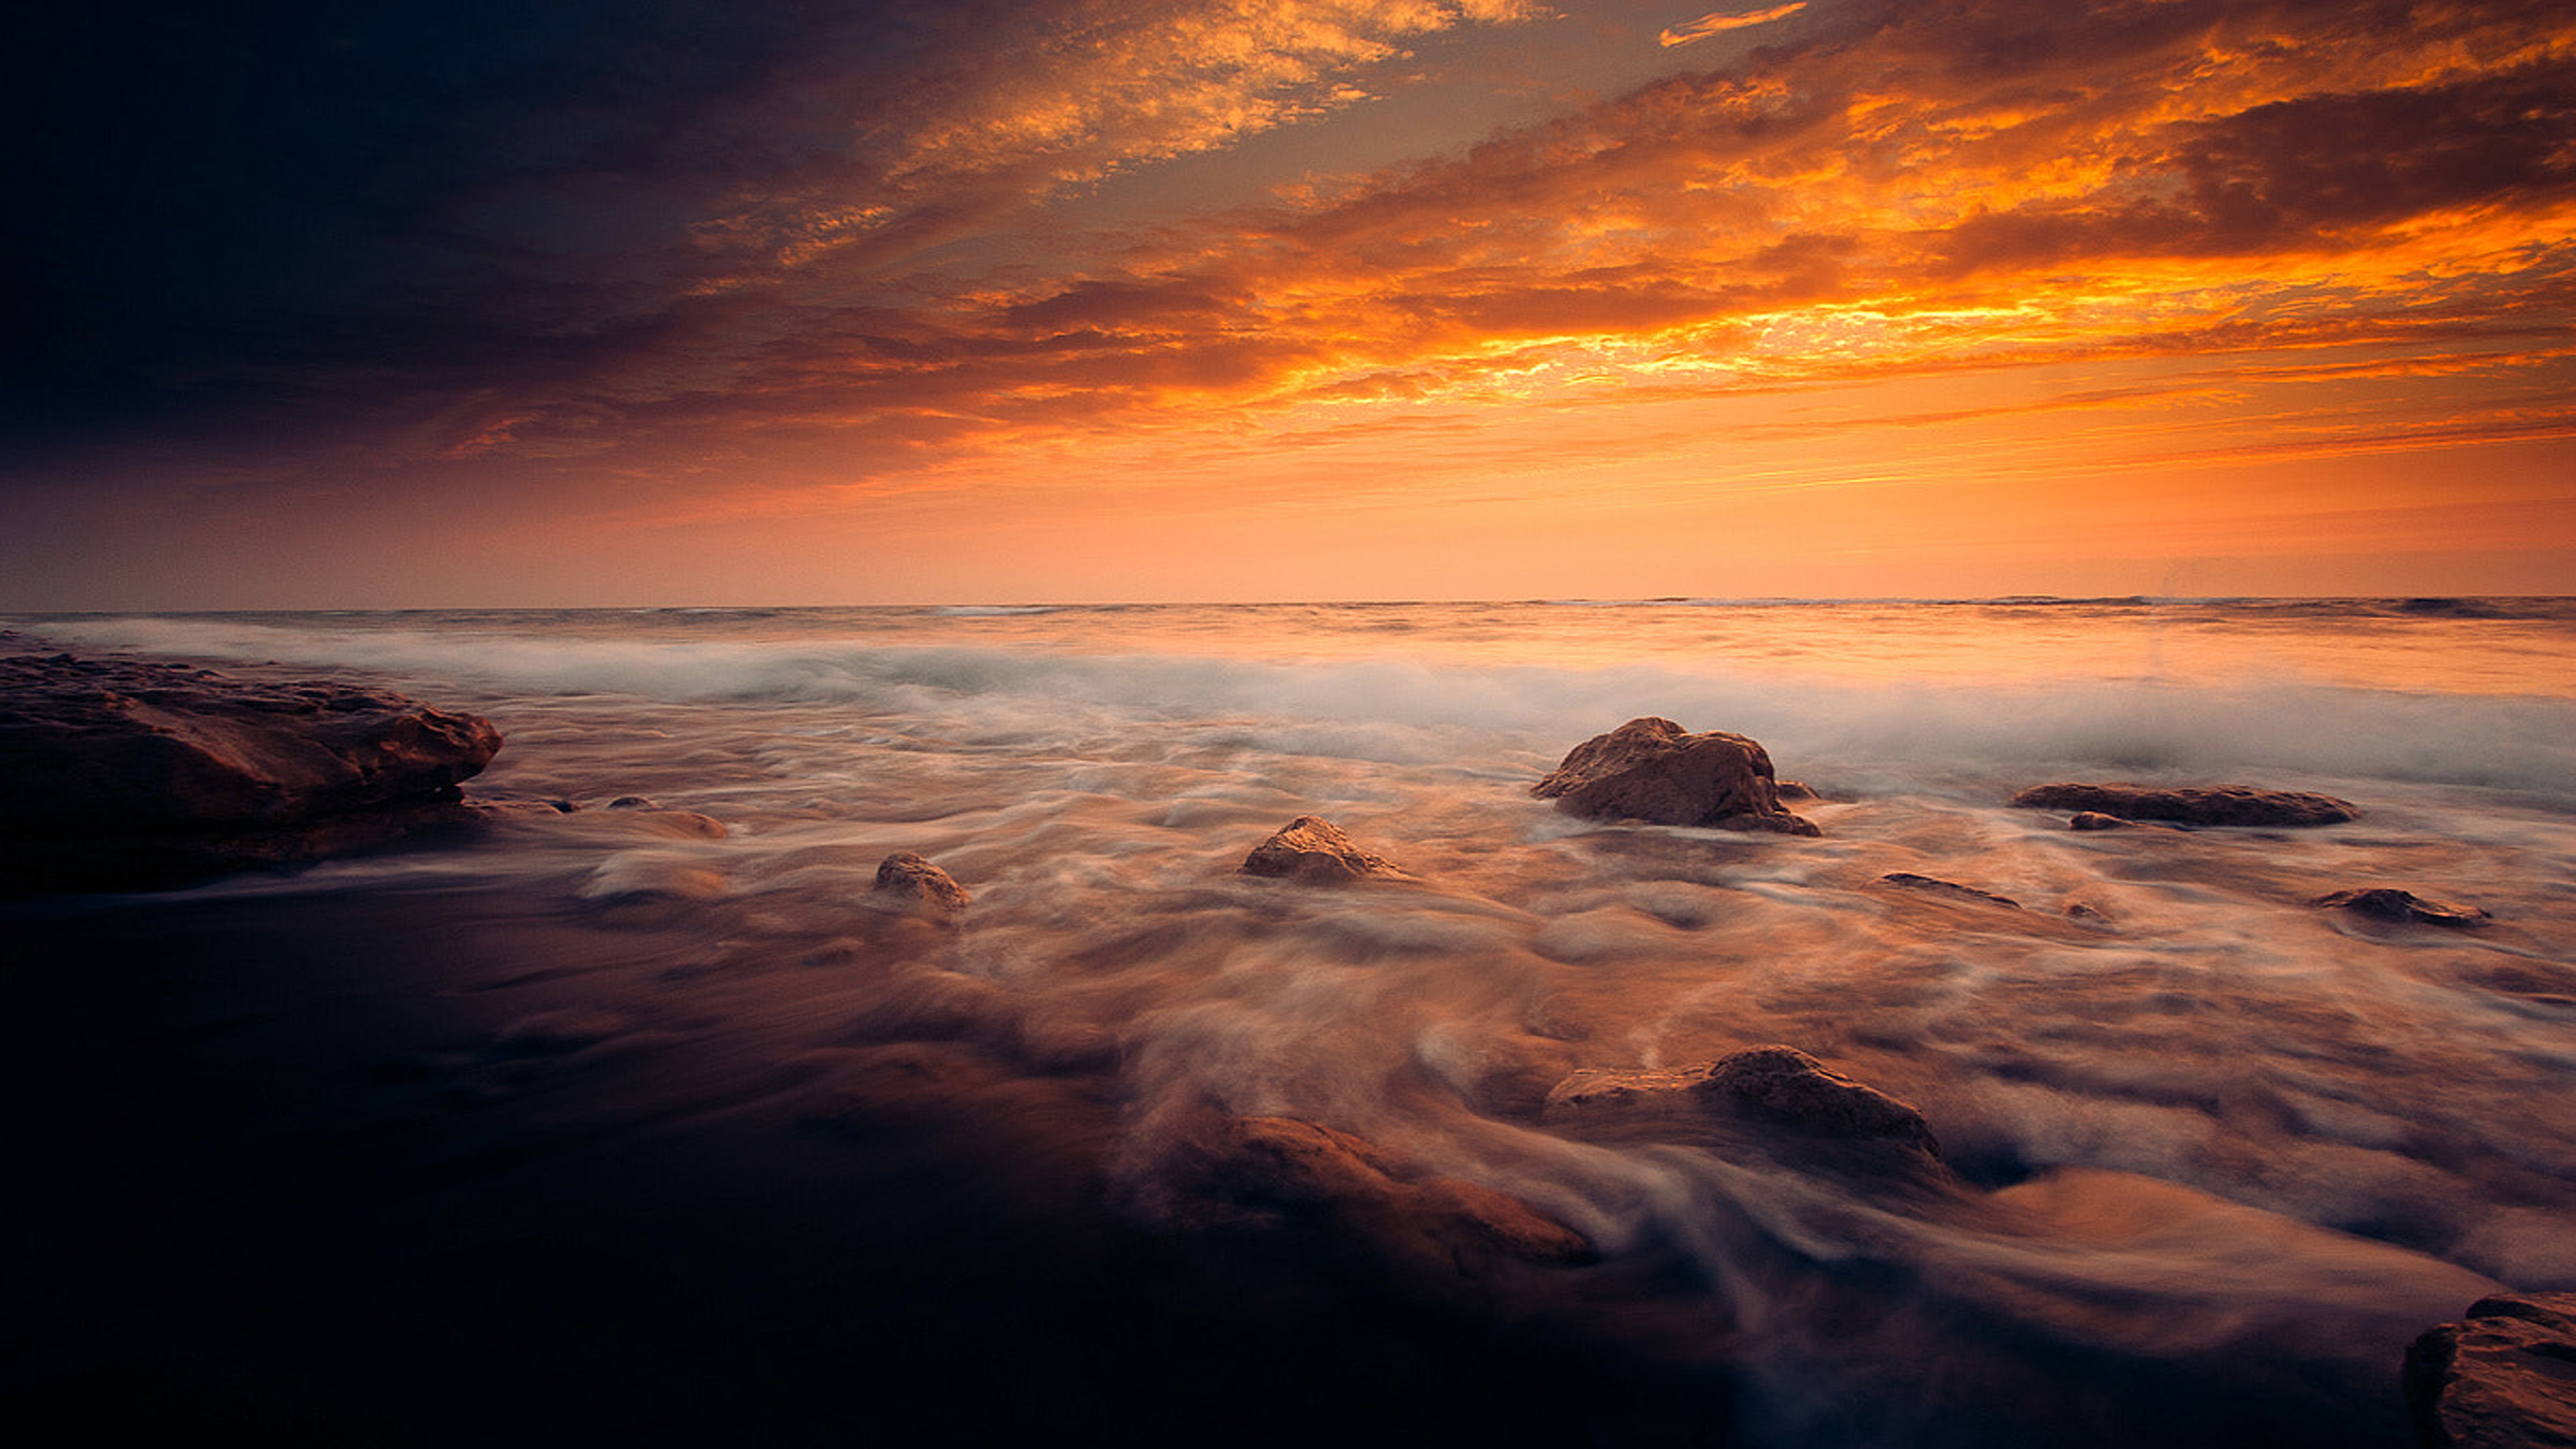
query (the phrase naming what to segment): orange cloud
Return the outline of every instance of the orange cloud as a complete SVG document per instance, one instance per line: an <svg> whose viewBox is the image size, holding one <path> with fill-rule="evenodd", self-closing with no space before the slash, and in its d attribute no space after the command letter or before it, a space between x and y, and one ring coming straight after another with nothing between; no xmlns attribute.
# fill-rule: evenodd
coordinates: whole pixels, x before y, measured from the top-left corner
<svg viewBox="0 0 2576 1449"><path fill-rule="evenodd" d="M1808 0L1792 0L1792 2L1763 10L1741 13L1715 12L1678 26L1665 29L1658 36L1659 45L1668 48L1689 44L1723 32L1760 25L1781 19L1805 9Z"/></svg>

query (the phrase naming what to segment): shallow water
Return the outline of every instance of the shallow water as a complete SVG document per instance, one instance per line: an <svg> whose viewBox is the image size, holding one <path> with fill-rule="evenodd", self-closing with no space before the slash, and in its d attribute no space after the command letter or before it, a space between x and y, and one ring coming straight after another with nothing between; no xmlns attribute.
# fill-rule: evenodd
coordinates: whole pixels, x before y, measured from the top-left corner
<svg viewBox="0 0 2576 1449"><path fill-rule="evenodd" d="M1406 1354L1335 1361L1383 1425L1440 1424L1433 1400L1547 1363L1573 1388L1520 1420L1627 1443L1898 1444L2406 1443L2394 1367L2409 1336L2492 1288L2576 1288L2576 603L2396 600L1183 607L54 617L8 621L55 647L159 653L254 670L375 674L421 698L490 715L509 742L471 796L585 806L518 816L480 840L153 895L17 907L46 1001L96 1034L44 1068L124 1091L101 1121L157 1131L155 1191L221 1158L278 1277L387 1276L413 1301L436 1274L392 1270L441 1203L462 1212L453 1256L500 1262L554 1201L623 1202L603 1231L649 1254L713 1221L784 1234L794 1251L924 1275L886 1301L955 1300L1086 1367L1056 1389L1110 1431L1187 1443L1219 1421L1277 1443L1357 1433L1247 1410L1226 1336L1371 1323ZM1186 1166L1225 1115L1294 1116L1363 1136L1406 1167L1511 1192L1593 1238L1609 1261L1524 1284L1508 1341L1333 1307L1217 1312L1204 1275L1143 1288L1113 1263L1186 1217ZM1574 1069L1685 1067L1768 1041L1792 1044L1923 1108L1957 1180L1894 1193L1748 1143L1619 1138L1540 1119L1546 1089ZM1526 793L1571 745L1641 713L1750 734L1821 795L1818 839L1585 823ZM2324 830L2067 832L2062 816L2004 807L2013 790L2058 778L2262 784L2352 799L2363 817ZM556 1343L598 1341L616 1391L664 1404L674 1378L631 1370L686 1338L684 1310L629 1303L609 1273L547 1308ZM1264 834L1320 813L1423 883L1316 892L1232 874ZM813 1343L868 1315L788 1289L797 1272L766 1258L679 1274L717 1320L781 1302ZM953 933L868 908L874 865L895 849L929 855L976 895ZM2494 920L2470 933L2318 911L2314 896L2366 884L2482 906ZM321 1175L329 1233L286 1233L296 1175L238 1165L265 1152L356 1161ZM702 1400L815 1389L802 1365L703 1372ZM103 1310L43 1383L107 1371L125 1319ZM794 1181L787 1196L844 1211L706 1206L724 1182ZM1197 1388L1158 1385L1117 1342L1183 1354ZM1893 871L1973 885L2017 907L1884 886ZM596 808L630 793L724 823L713 839L679 816ZM907 1406L911 1437L996 1427ZM183 1132L161 1094L211 1083ZM201 1241L161 1271L204 1291ZM836 1437L827 1394L795 1426Z"/></svg>

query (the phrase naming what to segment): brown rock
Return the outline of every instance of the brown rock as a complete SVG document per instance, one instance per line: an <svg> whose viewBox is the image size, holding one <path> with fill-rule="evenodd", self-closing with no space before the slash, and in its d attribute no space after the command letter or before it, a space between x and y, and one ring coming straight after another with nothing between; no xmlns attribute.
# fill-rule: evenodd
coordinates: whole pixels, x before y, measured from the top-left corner
<svg viewBox="0 0 2576 1449"><path fill-rule="evenodd" d="M1729 1136L1713 1125L1731 1121L1759 1126L1758 1138L1777 1144L1783 1127L1814 1145L1845 1144L1871 1150L1860 1155L1880 1171L1892 1162L1924 1168L1938 1163L1939 1143L1919 1111L1907 1103L1832 1070L1803 1051L1776 1045L1737 1051L1702 1069L1586 1069L1570 1074L1549 1093L1542 1119L1560 1125L1588 1125L1630 1138L1722 1144ZM1894 1157L1871 1155L1894 1147Z"/></svg>
<svg viewBox="0 0 2576 1449"><path fill-rule="evenodd" d="M1411 880L1415 878L1382 857L1359 848L1346 834L1324 819L1307 814L1289 823L1253 849L1239 868L1242 874L1287 879L1309 884L1338 884L1368 879Z"/></svg>
<svg viewBox="0 0 2576 1449"><path fill-rule="evenodd" d="M255 865L295 863L388 843L470 819L456 786L485 768L502 741L487 719L432 709L394 693L336 682L256 682L180 665L56 656L0 658L0 808L0 866L9 889L155 887Z"/></svg>
<svg viewBox="0 0 2576 1449"><path fill-rule="evenodd" d="M2406 1353L2402 1379L2419 1438L2428 1449L2559 1449L2576 1444L2576 1293L2496 1294L2470 1305L2464 1322L2439 1325L2417 1338Z"/></svg>
<svg viewBox="0 0 2576 1449"><path fill-rule="evenodd" d="M1720 731L1690 734L1668 719L1645 716L1575 747L1557 768L1531 789L1534 796L1556 799L1559 808L1584 818L1700 826L1812 836L1820 833L1815 825L1781 807L1772 763L1762 745L1744 736Z"/></svg>
<svg viewBox="0 0 2576 1449"><path fill-rule="evenodd" d="M1896 1140L1938 1156L1938 1143L1920 1112L1911 1105L1828 1068L1806 1052L1774 1044L1735 1052L1709 1067L1700 1090L1727 1096L1812 1132L1835 1137Z"/></svg>
<svg viewBox="0 0 2576 1449"><path fill-rule="evenodd" d="M1199 1190L1207 1204L1224 1210L1236 1221L1269 1221L1349 1238L1389 1258L1444 1276L1472 1271L1501 1257L1540 1265L1590 1262L1598 1255L1590 1240L1517 1198L1463 1180L1437 1177L1408 1182L1373 1145L1348 1133L1303 1120L1260 1116L1231 1119L1221 1134Z"/></svg>
<svg viewBox="0 0 2576 1449"><path fill-rule="evenodd" d="M2422 923L2452 928L2470 928L2486 923L2491 917L2482 908L2420 898L2402 889L2381 887L2343 890L2318 897L2312 903L2319 908L2338 909L2389 921Z"/></svg>
<svg viewBox="0 0 2576 1449"><path fill-rule="evenodd" d="M2011 898L1977 888L1909 872L1894 872L1880 876L1875 883L2019 909L2019 903Z"/></svg>
<svg viewBox="0 0 2576 1449"><path fill-rule="evenodd" d="M0 797L0 831L97 834L287 826L396 801L453 797L454 787L482 770L500 748L501 736L484 718L436 710L394 693L329 682L264 683L178 666L129 661L88 661L61 656L0 659L0 770L12 784Z"/></svg>
<svg viewBox="0 0 2576 1449"><path fill-rule="evenodd" d="M2057 783L2024 790L2009 801L2014 807L2103 813L2127 821L2167 821L2210 826L2317 826L2353 820L2359 812L2351 803L2320 794L2280 791L2244 786L2157 788L2123 784Z"/></svg>
<svg viewBox="0 0 2576 1449"><path fill-rule="evenodd" d="M2069 821L2069 828L2076 831L2097 831L2129 828L2133 822L2114 815L2089 810L2076 813Z"/></svg>
<svg viewBox="0 0 2576 1449"><path fill-rule="evenodd" d="M962 913L972 901L969 893L941 868L914 852L899 852L884 858L877 870L871 895L881 904L936 919L950 919Z"/></svg>

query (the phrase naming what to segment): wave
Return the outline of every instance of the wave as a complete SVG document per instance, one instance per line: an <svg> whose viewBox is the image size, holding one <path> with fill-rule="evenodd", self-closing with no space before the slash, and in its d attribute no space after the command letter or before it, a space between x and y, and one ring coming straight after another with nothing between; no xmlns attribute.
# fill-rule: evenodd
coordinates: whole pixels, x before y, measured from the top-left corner
<svg viewBox="0 0 2576 1449"><path fill-rule="evenodd" d="M1692 729L1730 729L1763 740L1784 774L1881 790L1902 783L1931 789L1922 772L2215 780L2266 773L2493 788L2526 793L2554 808L2576 809L2576 701L2532 696L2413 692L2300 681L2195 686L2154 680L1856 682L1737 661L1598 667L1437 663L1394 655L1318 661L837 640L679 641L131 617L46 622L45 636L71 644L187 657L364 669L430 688L444 681L513 695L627 695L661 702L844 704L920 719L926 729L1003 743L1141 724L1192 725L1207 737L1290 753L1477 766L1479 752L1527 751L1550 756L1634 716L1661 715Z"/></svg>

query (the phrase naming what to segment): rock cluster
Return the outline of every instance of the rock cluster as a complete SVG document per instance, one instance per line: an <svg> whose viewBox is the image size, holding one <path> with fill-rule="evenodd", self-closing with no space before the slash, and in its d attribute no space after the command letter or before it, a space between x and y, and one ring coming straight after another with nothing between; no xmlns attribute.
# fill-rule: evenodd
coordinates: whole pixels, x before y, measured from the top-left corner
<svg viewBox="0 0 2576 1449"><path fill-rule="evenodd" d="M2318 826L2354 820L2359 812L2351 803L2325 795L2238 786L2161 788L2126 784L2056 783L2026 789L2010 799L2015 807L2107 815L2122 821L2166 821L2205 826ZM2105 828L2099 821L2075 828Z"/></svg>
<svg viewBox="0 0 2576 1449"><path fill-rule="evenodd" d="M1553 771L1532 788L1532 795L1555 800L1559 808L1580 817L1814 836L1820 833L1814 824L1782 807L1773 764L1763 746L1748 737L1719 730L1692 734L1668 719L1644 716L1576 746Z"/></svg>

